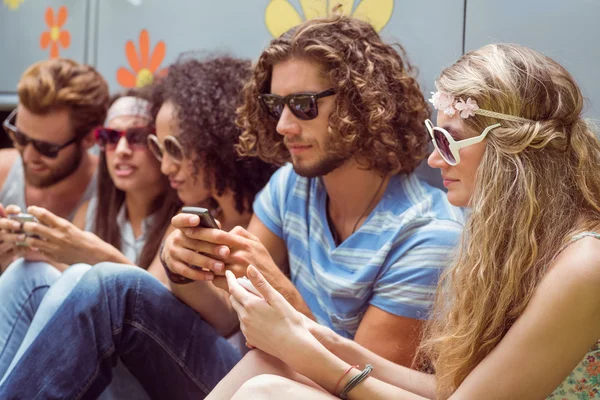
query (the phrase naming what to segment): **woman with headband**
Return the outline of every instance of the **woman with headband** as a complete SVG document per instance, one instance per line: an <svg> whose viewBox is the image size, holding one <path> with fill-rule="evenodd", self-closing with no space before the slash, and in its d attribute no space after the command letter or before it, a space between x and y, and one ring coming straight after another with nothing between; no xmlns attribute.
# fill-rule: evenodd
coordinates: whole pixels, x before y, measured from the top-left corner
<svg viewBox="0 0 600 400"><path fill-rule="evenodd" d="M48 262L17 260L0 278L0 293L8 300L4 306L22 308L6 315L18 315L17 320L3 319L0 324L0 377L7 375L79 279L91 266L104 260L140 266L161 280L165 280L164 271L156 256L171 219L180 206L176 193L168 188L168 179L160 173L160 164L147 147L147 137L154 132L154 117L152 113L151 95L150 91L132 90L125 95L116 97L109 109L104 126L94 130L100 150L97 197L80 207L71 223L39 207L29 207L27 211L38 219L39 223L28 223L23 227L28 234L37 236L24 239L30 248L25 258L43 259ZM18 288L22 294L24 285L32 293L22 302L12 293ZM114 385L108 390L118 391Z"/></svg>
<svg viewBox="0 0 600 400"><path fill-rule="evenodd" d="M584 99L574 79L562 66L542 54L518 45L496 44L468 53L442 72L431 101L437 110L437 124L425 121L435 147L428 164L440 170L452 205L471 208L461 243L450 266L440 280L435 305L426 329L415 368L436 373L425 373L395 365L303 317L252 267L247 268L250 280L258 290L228 274L230 292L249 345L261 349L246 356L208 397L215 398L358 399L600 399L600 142L592 126L581 116Z"/></svg>

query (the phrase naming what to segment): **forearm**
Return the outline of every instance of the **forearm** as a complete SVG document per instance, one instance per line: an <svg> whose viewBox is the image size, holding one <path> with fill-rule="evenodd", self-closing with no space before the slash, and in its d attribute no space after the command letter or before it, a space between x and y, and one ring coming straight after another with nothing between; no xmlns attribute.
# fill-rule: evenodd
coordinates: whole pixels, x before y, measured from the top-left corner
<svg viewBox="0 0 600 400"><path fill-rule="evenodd" d="M265 276L269 282L295 309L309 318L315 321L315 318L302 296L293 284L281 271L277 275L273 274L270 278L266 273Z"/></svg>
<svg viewBox="0 0 600 400"><path fill-rule="evenodd" d="M353 364L331 352L320 343L315 340L303 346L303 350L300 354L289 357L285 362L297 372L307 377L332 394L338 395L351 378L359 374L359 370L353 369L347 374L343 375ZM348 399L393 399L420 400L433 397L422 397L410 391L382 381L375 372L379 369L383 369L387 367L373 360L367 360L365 355L358 353L354 350L348 350L355 353L354 357L364 363L357 364L362 371L366 363L373 365L373 373L348 394Z"/></svg>
<svg viewBox="0 0 600 400"><path fill-rule="evenodd" d="M221 336L228 336L236 330L238 325L238 320L237 315L233 309L229 300L229 294L225 291L214 286L211 282L201 281L194 282L189 284L181 285L168 281L168 287L174 295L201 315L210 325L214 327Z"/></svg>
<svg viewBox="0 0 600 400"><path fill-rule="evenodd" d="M374 366L372 376L382 381L428 398L434 398L436 382L434 375L423 373L394 363L384 358L361 346L355 342L335 334L336 335L322 341L328 350L349 364L362 366L369 364Z"/></svg>
<svg viewBox="0 0 600 400"><path fill-rule="evenodd" d="M123 264L136 265L132 261L127 258L123 253L113 246L103 241L102 241L96 245L89 246L88 256L85 262L91 265L94 265L101 262L110 262Z"/></svg>

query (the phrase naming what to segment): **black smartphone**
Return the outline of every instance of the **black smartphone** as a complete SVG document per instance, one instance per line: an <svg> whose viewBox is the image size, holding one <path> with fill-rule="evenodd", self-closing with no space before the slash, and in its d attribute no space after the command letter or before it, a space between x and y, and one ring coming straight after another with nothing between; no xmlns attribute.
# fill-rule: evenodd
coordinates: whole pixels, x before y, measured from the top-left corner
<svg viewBox="0 0 600 400"><path fill-rule="evenodd" d="M200 207L196 207L186 206L181 209L181 213L191 214L198 215L200 219L199 227L207 228L220 229L216 221L208 209Z"/></svg>

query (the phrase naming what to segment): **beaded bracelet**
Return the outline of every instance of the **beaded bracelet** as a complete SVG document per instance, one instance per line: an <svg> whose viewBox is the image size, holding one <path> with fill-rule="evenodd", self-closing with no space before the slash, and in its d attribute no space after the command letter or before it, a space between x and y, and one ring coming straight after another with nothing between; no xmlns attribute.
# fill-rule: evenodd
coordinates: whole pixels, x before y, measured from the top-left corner
<svg viewBox="0 0 600 400"><path fill-rule="evenodd" d="M163 258L164 243L160 246L159 255L159 259L165 271L167 278L173 283L181 285L191 283L195 280L183 276L170 270Z"/></svg>
<svg viewBox="0 0 600 400"><path fill-rule="evenodd" d="M342 391L339 396L339 398L344 400L348 398L347 397L348 393L364 380L366 379L373 369L372 365L367 364L364 370L359 374L355 376L347 383Z"/></svg>

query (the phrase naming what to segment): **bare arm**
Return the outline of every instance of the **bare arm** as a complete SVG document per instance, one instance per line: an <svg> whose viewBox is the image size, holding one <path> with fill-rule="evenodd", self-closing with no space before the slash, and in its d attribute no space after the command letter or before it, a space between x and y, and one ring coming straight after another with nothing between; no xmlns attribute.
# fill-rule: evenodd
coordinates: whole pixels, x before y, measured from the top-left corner
<svg viewBox="0 0 600 400"><path fill-rule="evenodd" d="M38 236L41 238L29 237L25 240L30 248L37 249L46 256L60 263L71 265L78 262L83 262L93 265L99 262L108 261L127 264L133 264L115 247L107 243L91 232L84 231L65 219L59 217L44 208L34 206L30 206L27 211L38 219L40 223L30 222L24 224L24 232Z"/></svg>
<svg viewBox="0 0 600 400"><path fill-rule="evenodd" d="M373 365L374 369L371 375L376 378L391 385L399 387L413 393L429 398L434 398L436 381L434 375L424 373L398 364L364 347L356 341L345 338L337 334L329 328L312 321L306 320L307 327L313 336L329 351L350 365L356 365L363 366L367 364ZM379 331L375 330L374 333L376 335ZM393 335L392 330L387 331ZM375 335L371 340L375 341Z"/></svg>
<svg viewBox="0 0 600 400"><path fill-rule="evenodd" d="M18 150L14 149L0 149L0 189L2 188L14 163L15 163L19 155ZM0 199L0 203L2 203L4 199ZM4 204L5 206L8 204Z"/></svg>
<svg viewBox="0 0 600 400"><path fill-rule="evenodd" d="M420 341L421 331L423 325L423 321L395 315L382 310L374 306L369 306L361 322L354 339L358 344L387 359L401 365L409 367L411 365Z"/></svg>
<svg viewBox="0 0 600 400"><path fill-rule="evenodd" d="M278 266L281 274L274 270L261 269L261 271L276 290L282 294L291 305L303 314L314 320L314 317L308 306L298 291L288 277L289 275L288 252L284 241L268 229L255 214L248 227L248 231L258 239L265 247L272 258L276 266ZM261 264L256 264L260 268Z"/></svg>
<svg viewBox="0 0 600 400"><path fill-rule="evenodd" d="M231 273L227 275L232 305L238 314L241 328L249 343L259 349L281 360L295 371L311 380L330 393L339 394L345 383L360 372L354 368L342 381L336 392L336 384L350 367L349 363L325 347L323 335L327 336L328 327L322 332L313 329L317 324L309 320L292 307L268 282L254 267L249 267L248 276L261 297L255 295L243 288ZM387 378L399 375L416 386L421 384L430 385L431 381L425 375L391 363L365 349L358 350L343 340L337 340L336 349L346 358L362 361L366 360L382 370L377 372L377 376ZM373 375L350 393L349 399L419 399L423 397L380 380Z"/></svg>
<svg viewBox="0 0 600 400"><path fill-rule="evenodd" d="M166 235L162 257L169 269L184 275L193 273L196 281L186 284L177 284L170 281L167 277L158 254L149 269L156 276L165 283L174 295L197 312L223 336L228 336L237 329L238 325L237 317L230 304L227 293L214 285L211 281L206 279L209 275L202 271L193 270L189 266L192 258L198 255L189 248L193 245L183 234L181 230L172 225ZM183 228L187 223L185 218L174 218L175 225Z"/></svg>
<svg viewBox="0 0 600 400"><path fill-rule="evenodd" d="M498 345L469 375L451 398L526 399L544 398L557 388L583 358L586 353L600 337L600 241L592 238L586 238L569 246L557 260L555 264L541 282L527 308Z"/></svg>

